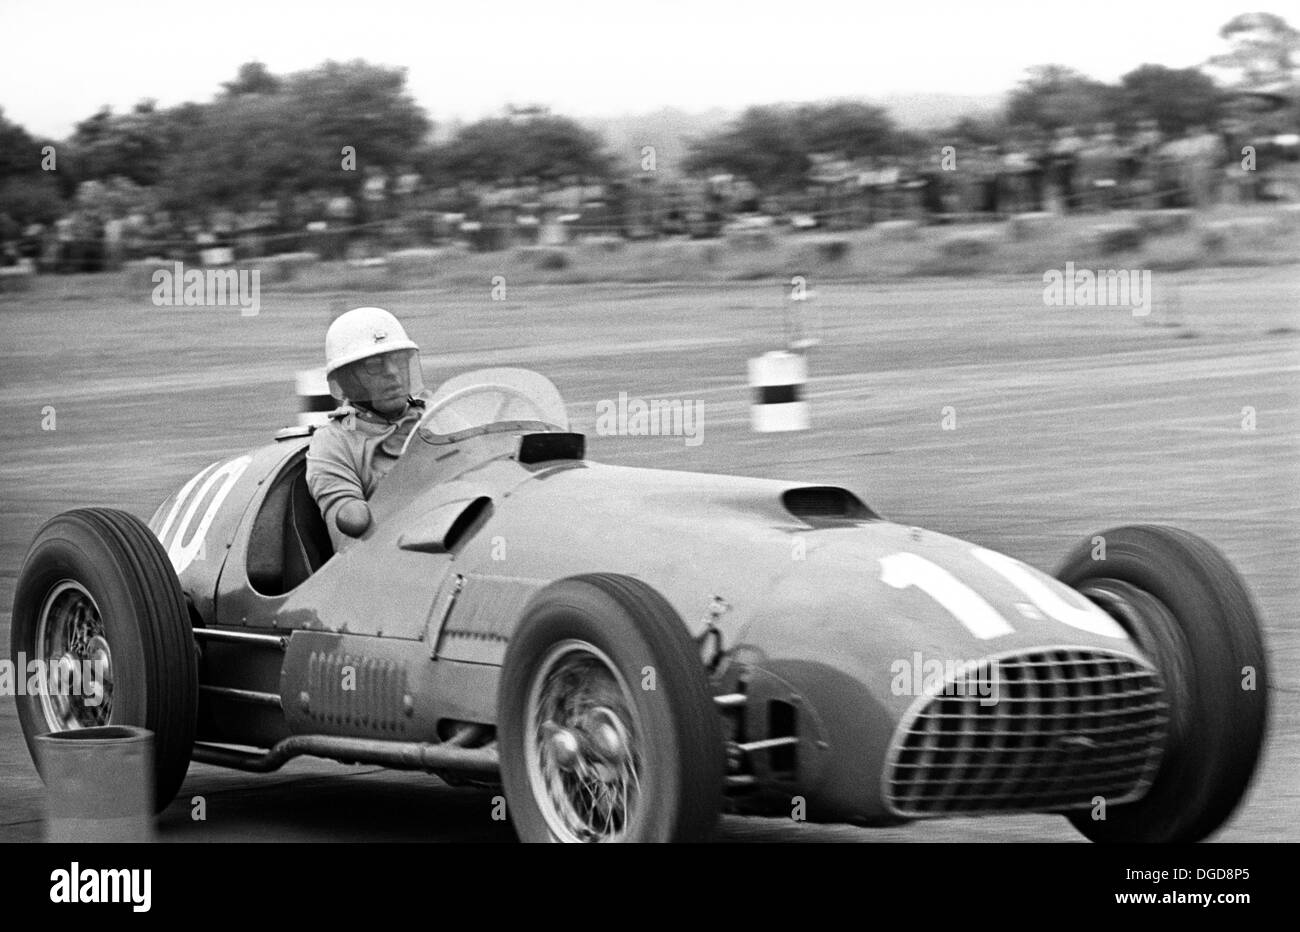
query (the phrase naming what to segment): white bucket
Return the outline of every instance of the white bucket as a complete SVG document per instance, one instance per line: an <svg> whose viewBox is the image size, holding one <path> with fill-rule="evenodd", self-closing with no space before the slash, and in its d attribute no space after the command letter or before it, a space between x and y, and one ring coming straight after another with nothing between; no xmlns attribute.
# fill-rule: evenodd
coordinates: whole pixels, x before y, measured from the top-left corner
<svg viewBox="0 0 1300 932"><path fill-rule="evenodd" d="M155 840L154 813L154 734L141 727L109 725L50 733L37 738L40 771L47 788L47 840L54 843L119 842L147 842Z"/></svg>

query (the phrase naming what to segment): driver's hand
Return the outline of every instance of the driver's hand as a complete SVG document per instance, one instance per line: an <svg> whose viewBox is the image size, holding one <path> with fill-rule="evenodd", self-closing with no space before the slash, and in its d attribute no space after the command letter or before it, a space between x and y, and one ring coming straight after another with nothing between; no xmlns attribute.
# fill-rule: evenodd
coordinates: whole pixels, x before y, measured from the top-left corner
<svg viewBox="0 0 1300 932"><path fill-rule="evenodd" d="M340 506L336 516L336 523L340 532L347 536L354 538L360 537L371 525L372 517L366 501L355 499Z"/></svg>

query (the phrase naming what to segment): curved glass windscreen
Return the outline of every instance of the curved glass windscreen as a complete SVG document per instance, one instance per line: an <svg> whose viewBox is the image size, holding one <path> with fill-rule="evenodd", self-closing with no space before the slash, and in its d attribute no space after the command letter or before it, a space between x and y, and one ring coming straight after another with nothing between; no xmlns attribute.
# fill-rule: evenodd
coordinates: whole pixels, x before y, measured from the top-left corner
<svg viewBox="0 0 1300 932"><path fill-rule="evenodd" d="M449 379L438 388L427 406L421 429L438 436L455 434L497 423L513 421L540 422L562 431L570 429L566 407L558 390L549 379L537 372L516 368L491 368L472 371Z"/></svg>

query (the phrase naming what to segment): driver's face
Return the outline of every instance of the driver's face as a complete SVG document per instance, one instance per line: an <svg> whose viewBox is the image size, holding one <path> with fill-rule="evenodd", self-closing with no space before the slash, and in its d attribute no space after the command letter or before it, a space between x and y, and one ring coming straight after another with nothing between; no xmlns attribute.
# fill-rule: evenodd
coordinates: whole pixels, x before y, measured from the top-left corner
<svg viewBox="0 0 1300 932"><path fill-rule="evenodd" d="M388 416L399 414L405 409L407 398L410 392L410 362L412 351L403 350L378 355L357 361L346 367L347 381L355 385L355 393L349 392L351 400L365 403L381 414Z"/></svg>

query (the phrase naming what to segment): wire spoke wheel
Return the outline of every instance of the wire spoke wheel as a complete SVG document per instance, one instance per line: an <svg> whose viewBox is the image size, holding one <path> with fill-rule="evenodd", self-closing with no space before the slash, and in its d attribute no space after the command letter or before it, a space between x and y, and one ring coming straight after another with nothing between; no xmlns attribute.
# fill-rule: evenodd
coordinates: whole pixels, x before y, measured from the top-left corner
<svg viewBox="0 0 1300 932"><path fill-rule="evenodd" d="M672 606L644 582L617 574L589 574L556 581L535 595L521 617L505 655L498 698L498 722L502 778L512 822L521 840L530 842L678 842L707 840L715 827L722 803L725 757L721 728L695 644Z"/></svg>
<svg viewBox="0 0 1300 932"><path fill-rule="evenodd" d="M108 724L112 714L112 657L104 622L98 605L83 585L71 579L64 579L55 584L46 597L38 615L35 643L41 713L50 732L71 730Z"/></svg>
<svg viewBox="0 0 1300 932"><path fill-rule="evenodd" d="M541 662L529 693L526 719L530 738L526 751L530 787L553 834L561 840L589 842L622 840L641 800L640 774L643 754L638 736L641 731L628 687L608 656L587 641L567 640L555 645Z"/></svg>

